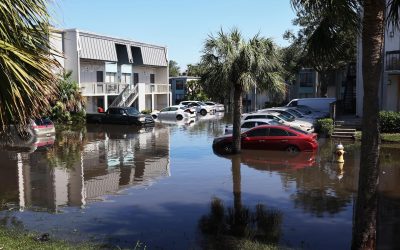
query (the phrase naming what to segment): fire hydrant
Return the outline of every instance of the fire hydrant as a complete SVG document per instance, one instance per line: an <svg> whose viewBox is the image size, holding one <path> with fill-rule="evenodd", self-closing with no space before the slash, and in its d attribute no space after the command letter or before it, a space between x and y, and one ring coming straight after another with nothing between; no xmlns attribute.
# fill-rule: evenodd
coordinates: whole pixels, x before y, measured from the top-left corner
<svg viewBox="0 0 400 250"><path fill-rule="evenodd" d="M335 162L340 163L344 163L344 157L343 157L345 152L344 149L343 145L341 143L337 145L336 148L335 153L334 151L335 157Z"/></svg>

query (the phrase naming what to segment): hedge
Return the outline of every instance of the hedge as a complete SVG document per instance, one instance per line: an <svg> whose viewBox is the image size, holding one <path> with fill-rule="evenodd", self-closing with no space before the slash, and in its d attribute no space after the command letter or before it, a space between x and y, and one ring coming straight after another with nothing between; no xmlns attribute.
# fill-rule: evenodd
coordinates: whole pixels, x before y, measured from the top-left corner
<svg viewBox="0 0 400 250"><path fill-rule="evenodd" d="M315 127L315 132L321 135L330 136L332 135L334 128L334 124L332 119L330 118L323 118L325 119L321 119L317 120Z"/></svg>
<svg viewBox="0 0 400 250"><path fill-rule="evenodd" d="M379 114L380 132L385 133L400 133L400 112L388 111L381 111Z"/></svg>

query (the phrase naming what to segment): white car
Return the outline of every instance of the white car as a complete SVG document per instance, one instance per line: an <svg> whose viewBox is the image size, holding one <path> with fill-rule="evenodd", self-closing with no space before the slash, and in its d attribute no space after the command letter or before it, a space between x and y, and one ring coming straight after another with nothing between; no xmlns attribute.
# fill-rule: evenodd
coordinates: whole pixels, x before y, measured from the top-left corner
<svg viewBox="0 0 400 250"><path fill-rule="evenodd" d="M203 102L207 105L214 107L216 112L224 112L225 110L224 106L225 105L221 104L215 102L209 101L205 101L207 102Z"/></svg>
<svg viewBox="0 0 400 250"><path fill-rule="evenodd" d="M314 126L307 122L297 121L295 119L291 119L288 117L280 113L267 111L267 112L262 113L262 112L251 113L245 114L242 115L242 120L257 119L273 119L279 122L283 125L286 125L307 132L311 133L314 132Z"/></svg>
<svg viewBox="0 0 400 250"><path fill-rule="evenodd" d="M241 122L241 132L244 132L254 127L262 125L282 125L281 123L275 120L269 119L249 119L251 120L246 120ZM224 129L225 134L232 134L233 132L233 125L226 125L225 130Z"/></svg>
<svg viewBox="0 0 400 250"><path fill-rule="evenodd" d="M207 105L204 103L200 101L183 101L178 105L183 106L187 106L196 108L197 113L199 113L204 116L205 115L209 113L215 113L215 108L212 106Z"/></svg>
<svg viewBox="0 0 400 250"><path fill-rule="evenodd" d="M310 126L314 124L315 120L314 118L308 117L303 116L302 114L295 110L290 108L284 107L276 107L272 108L269 108L256 111L259 112L270 112L270 111L279 113L284 115L290 118L290 119L294 119L298 121L301 121L310 123Z"/></svg>
<svg viewBox="0 0 400 250"><path fill-rule="evenodd" d="M151 114L153 118L158 118L163 119L167 118L168 119L172 119L181 120L185 118L192 118L196 117L196 110L186 106L174 105L165 108L157 112L158 111L156 111Z"/></svg>

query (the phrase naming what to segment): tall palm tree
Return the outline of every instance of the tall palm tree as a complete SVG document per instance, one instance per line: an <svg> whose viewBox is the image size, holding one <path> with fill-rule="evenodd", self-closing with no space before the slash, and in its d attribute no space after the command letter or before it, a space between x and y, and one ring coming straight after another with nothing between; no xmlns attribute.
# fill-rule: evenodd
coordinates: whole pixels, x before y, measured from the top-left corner
<svg viewBox="0 0 400 250"><path fill-rule="evenodd" d="M397 27L399 23L399 14L400 0L389 0L387 6L385 0L337 0L333 1L319 0L291 0L295 9L312 13L322 13L324 17L319 24L318 31L310 36L308 49L313 50L317 55L334 56L335 51L324 45L323 41L329 41L345 25L351 25L356 29L361 30L362 46L362 71L364 91L363 102L362 139L358 192L353 229L352 249L375 249L376 238L377 193L379 172L379 153L380 141L378 117L379 109L378 96L380 79L382 71L382 61L385 25L387 21ZM388 15L385 14L388 9ZM386 15L388 19L384 20Z"/></svg>
<svg viewBox="0 0 400 250"><path fill-rule="evenodd" d="M270 95L279 95L283 93L285 89L284 82L280 72L281 66L277 50L271 39L264 38L257 35L246 41L237 29L233 29L230 33L226 33L221 30L216 36L210 35L205 43L201 63L204 73L202 81L215 85L220 85L224 91L233 93L233 144L232 152L237 153L241 151L240 128L240 123L242 108L242 97L243 93L253 87L257 87L260 90L265 90L269 91Z"/></svg>
<svg viewBox="0 0 400 250"><path fill-rule="evenodd" d="M52 71L59 66L53 55L56 53L52 48L49 40L50 34L49 15L47 9L47 0L1 0L0 13L0 57L0 132L5 131L10 124L17 124L23 127L31 117L38 117L50 109L49 97L53 97L57 94L56 76Z"/></svg>

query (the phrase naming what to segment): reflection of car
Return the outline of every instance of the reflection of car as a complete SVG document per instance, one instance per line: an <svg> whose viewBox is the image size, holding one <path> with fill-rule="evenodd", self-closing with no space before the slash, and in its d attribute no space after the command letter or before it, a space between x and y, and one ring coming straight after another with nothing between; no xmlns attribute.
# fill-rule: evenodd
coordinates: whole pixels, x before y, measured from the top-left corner
<svg viewBox="0 0 400 250"><path fill-rule="evenodd" d="M214 107L215 111L218 112L224 112L225 110L224 106L223 104L215 103L217 102L205 101L207 102L203 102L207 105Z"/></svg>
<svg viewBox="0 0 400 250"><path fill-rule="evenodd" d="M193 126L191 125L195 124L195 118L185 118L180 120L172 119L158 119L155 121L161 124L169 125L184 126Z"/></svg>
<svg viewBox="0 0 400 250"><path fill-rule="evenodd" d="M254 127L256 127L262 125L281 125L280 123L274 120L270 119L252 119L248 120L242 121L241 126L241 132L244 132ZM225 128L225 134L232 134L233 130L233 125L227 125Z"/></svg>
<svg viewBox="0 0 400 250"><path fill-rule="evenodd" d="M167 118L171 119L171 118L179 120L183 120L181 119L186 118L196 117L196 109L185 106L175 105L173 106L167 107L163 109L158 112L153 112L152 114L153 118L160 118L162 119Z"/></svg>
<svg viewBox="0 0 400 250"><path fill-rule="evenodd" d="M39 149L42 149L53 146L55 140L55 136L53 135L51 136L33 137L28 139L28 140L18 138L11 141L1 141L0 145L4 147L9 151L20 152L26 152L31 153Z"/></svg>
<svg viewBox="0 0 400 250"><path fill-rule="evenodd" d="M242 120L257 119L272 119L284 125L285 125L305 131L310 133L314 131L314 129L313 125L307 122L298 121L294 119L292 119L282 114L275 112L265 111L267 112L262 112L243 114L242 116Z"/></svg>
<svg viewBox="0 0 400 250"><path fill-rule="evenodd" d="M284 150L290 152L309 151L313 151L318 148L318 144L316 134L311 134L285 126L262 125L251 129L241 134L241 146L243 149L266 150ZM214 139L213 144L213 148L221 152L228 153L232 153L232 144L233 140L232 135L226 135Z"/></svg>
<svg viewBox="0 0 400 250"><path fill-rule="evenodd" d="M183 101L178 105L183 106L187 106L196 108L196 111L202 115L204 116L205 115L209 113L215 113L215 108L211 106L205 104L205 103L198 101Z"/></svg>
<svg viewBox="0 0 400 250"><path fill-rule="evenodd" d="M240 157L241 163L246 165L252 168L263 171L288 171L301 169L309 167L317 166L316 157L316 151L308 152L300 152L297 154L291 154L287 152L273 151L244 150L242 150L240 154L235 156L223 154L224 155L218 154L218 152L214 151L218 156L222 156L226 158L236 157Z"/></svg>

